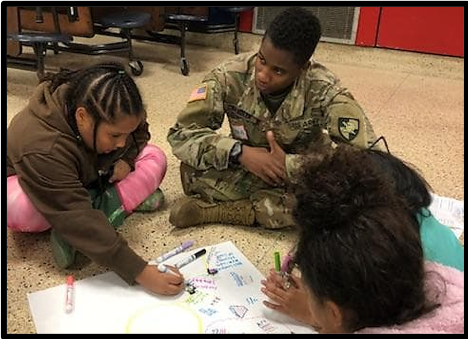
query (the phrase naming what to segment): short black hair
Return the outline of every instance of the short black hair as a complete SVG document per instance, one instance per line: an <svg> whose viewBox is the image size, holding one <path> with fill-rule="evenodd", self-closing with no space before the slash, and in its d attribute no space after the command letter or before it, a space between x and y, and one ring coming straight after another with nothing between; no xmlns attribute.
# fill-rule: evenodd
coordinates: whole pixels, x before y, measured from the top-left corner
<svg viewBox="0 0 468 339"><path fill-rule="evenodd" d="M319 20L312 12L301 7L291 7L278 14L273 20L269 26L265 34L272 42L275 47L281 49L289 51L293 54L295 62L300 66L304 65L311 57L321 37L321 28Z"/></svg>

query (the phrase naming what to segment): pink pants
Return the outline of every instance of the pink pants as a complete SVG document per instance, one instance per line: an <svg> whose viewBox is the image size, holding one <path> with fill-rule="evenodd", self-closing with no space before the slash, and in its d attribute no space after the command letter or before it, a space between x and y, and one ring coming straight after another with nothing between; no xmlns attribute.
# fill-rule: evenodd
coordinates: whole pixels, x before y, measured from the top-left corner
<svg viewBox="0 0 468 339"><path fill-rule="evenodd" d="M120 197L124 210L129 214L150 195L158 188L165 175L167 167L167 161L164 152L156 146L152 145L147 145L140 153L136 159L135 164L135 170L129 174L126 178L121 181L116 183L115 187ZM18 181L18 177L16 175L7 177L7 227L13 231L22 232L43 232L51 227L42 215L38 212L20 186Z"/></svg>

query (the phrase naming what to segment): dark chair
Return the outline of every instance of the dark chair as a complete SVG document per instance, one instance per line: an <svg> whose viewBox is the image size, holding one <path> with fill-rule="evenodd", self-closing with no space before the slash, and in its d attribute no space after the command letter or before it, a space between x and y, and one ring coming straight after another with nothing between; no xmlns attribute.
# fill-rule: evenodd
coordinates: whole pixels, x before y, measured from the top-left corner
<svg viewBox="0 0 468 339"><path fill-rule="evenodd" d="M186 14L170 13L165 15L166 22L165 26L169 28L177 28L180 32L180 39L176 39L176 43L179 43L181 48L180 55L180 68L183 75L187 76L190 72L190 68L189 63L185 56L186 37L185 33L187 30L190 23L195 22L199 23L207 21L209 19L205 16L191 15Z"/></svg>
<svg viewBox="0 0 468 339"><path fill-rule="evenodd" d="M238 32L240 19L240 15L241 13L251 9L254 7L217 7L221 10L233 14L235 18L235 26L233 42L235 54L239 54L238 36Z"/></svg>
<svg viewBox="0 0 468 339"><path fill-rule="evenodd" d="M151 14L146 12L126 11L116 12L105 15L96 19L95 22L97 25L99 34L103 34L115 36L120 36L126 40L124 42L101 45L99 45L99 53L123 51L128 51L129 61L129 65L133 74L137 76L143 73L143 64L138 60L133 60L132 40L131 31L136 28L141 28L149 22L151 18ZM105 31L110 28L115 28L120 29L120 34L111 33Z"/></svg>
<svg viewBox="0 0 468 339"><path fill-rule="evenodd" d="M85 36L90 37L99 34L119 37L125 40L119 42L100 44L93 44L64 42L54 45L54 51L62 51L66 52L90 55L96 55L108 53L128 52L129 60L129 65L133 75L141 75L143 71L143 64L139 61L133 60L132 38L131 33L132 29L141 27L148 23L151 17L150 13L135 11L130 11L125 8L115 7L110 7L100 15L96 15L92 12L93 7L69 7L69 9L73 9L73 13L68 15L68 22L79 21L83 21L84 26L88 25L91 20L92 35L88 35L87 31ZM84 18L80 18L77 8L82 8L81 14ZM107 31L111 28L116 28L120 30L118 33L114 31Z"/></svg>
<svg viewBox="0 0 468 339"><path fill-rule="evenodd" d="M44 60L46 53L48 47L54 48L59 43L69 43L74 39L69 35L61 33L56 7L51 7L51 9L54 25L54 32L50 33L37 31L23 31L21 23L21 12L24 8L19 6L17 9L18 20L18 33L7 33L7 39L18 42L22 45L32 46L36 59L34 60L21 57L11 56L7 55L7 66L12 67L35 70L39 79L42 79L44 72ZM36 23L43 23L44 19L42 9L42 7L36 7Z"/></svg>

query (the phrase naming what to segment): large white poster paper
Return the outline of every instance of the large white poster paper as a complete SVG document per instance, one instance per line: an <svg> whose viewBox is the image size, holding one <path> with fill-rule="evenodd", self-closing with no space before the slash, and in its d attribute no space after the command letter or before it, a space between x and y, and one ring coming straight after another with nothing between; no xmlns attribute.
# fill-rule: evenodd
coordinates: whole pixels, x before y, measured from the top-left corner
<svg viewBox="0 0 468 339"><path fill-rule="evenodd" d="M219 244L205 247L208 253L180 269L184 275L196 288L195 293L190 294L186 291L182 294L170 297L151 294L139 286L129 286L113 272L107 273L75 282L74 311L66 314L64 307L66 288L65 284L34 293L28 294L29 302L37 333L293 333L316 333L311 329L264 307L262 302L266 297L260 292L262 275L246 257L230 241ZM196 252L198 248L177 255L164 263L173 264ZM214 268L218 270L217 274L209 275L206 268Z"/></svg>

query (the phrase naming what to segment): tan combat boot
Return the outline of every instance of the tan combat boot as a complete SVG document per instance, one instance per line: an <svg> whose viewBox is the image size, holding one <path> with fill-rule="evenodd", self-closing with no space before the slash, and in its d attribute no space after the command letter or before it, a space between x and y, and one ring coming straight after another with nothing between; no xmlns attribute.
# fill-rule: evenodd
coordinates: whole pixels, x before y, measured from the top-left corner
<svg viewBox="0 0 468 339"><path fill-rule="evenodd" d="M247 199L231 202L225 202L209 203L199 199L190 197L185 197L175 203L171 210L169 220L174 226L181 228L209 223L224 223L250 226L254 224L255 218L255 213L251 201Z"/></svg>

